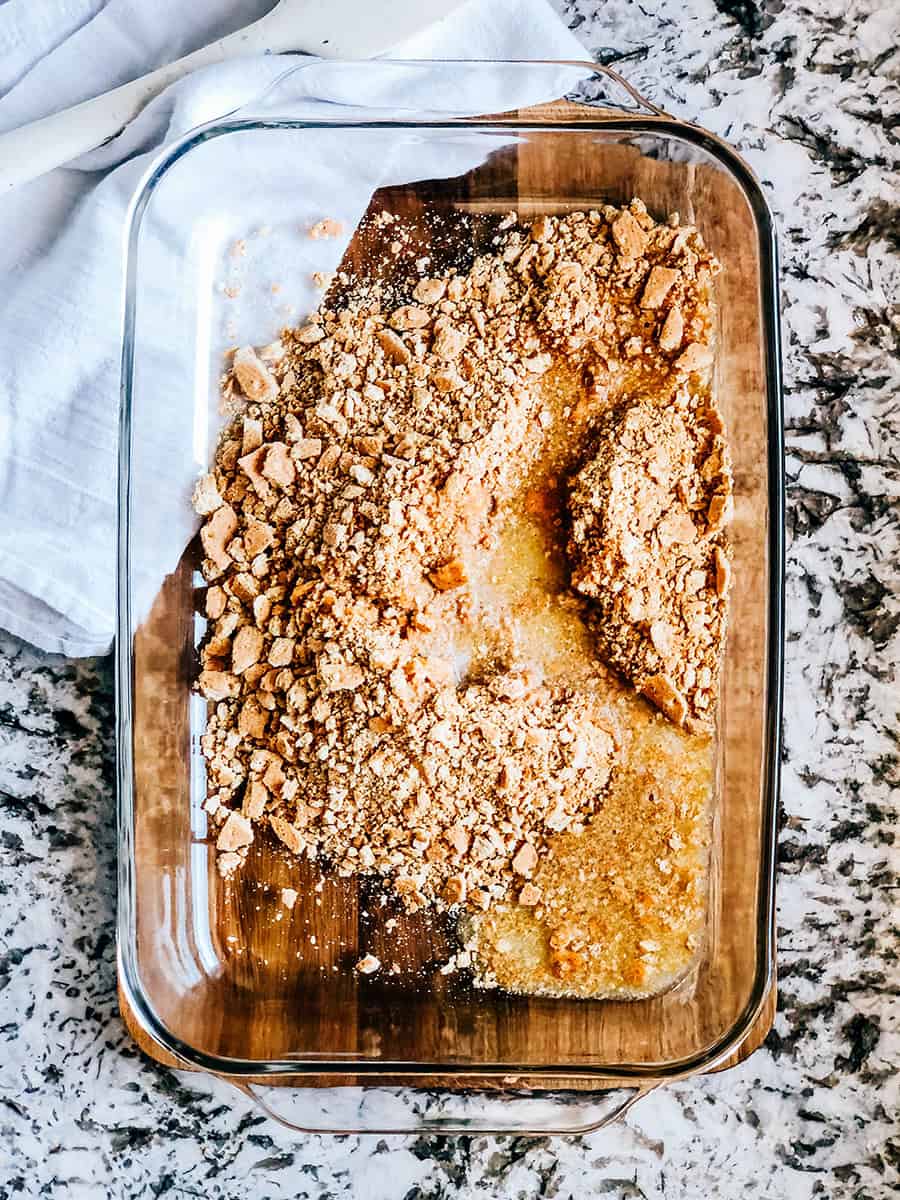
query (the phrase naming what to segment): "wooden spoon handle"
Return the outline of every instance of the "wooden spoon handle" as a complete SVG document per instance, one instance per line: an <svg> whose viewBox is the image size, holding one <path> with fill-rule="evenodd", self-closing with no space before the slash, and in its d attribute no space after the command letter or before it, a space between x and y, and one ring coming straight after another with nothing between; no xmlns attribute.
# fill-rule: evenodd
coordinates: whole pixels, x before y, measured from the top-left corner
<svg viewBox="0 0 900 1200"><path fill-rule="evenodd" d="M194 70L240 56L269 52L277 53L291 48L288 24L263 17L252 25L107 93L4 134L0 135L0 194L33 179L113 139L157 95L171 84Z"/></svg>

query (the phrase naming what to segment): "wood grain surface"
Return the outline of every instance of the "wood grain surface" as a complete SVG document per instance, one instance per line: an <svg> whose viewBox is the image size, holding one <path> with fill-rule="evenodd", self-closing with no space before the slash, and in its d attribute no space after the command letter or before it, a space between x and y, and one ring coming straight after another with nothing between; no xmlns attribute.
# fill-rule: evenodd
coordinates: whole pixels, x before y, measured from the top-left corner
<svg viewBox="0 0 900 1200"><path fill-rule="evenodd" d="M264 1076L242 1077L242 1082L265 1083L272 1086L319 1087L350 1086L406 1086L419 1088L464 1089L532 1088L536 1090L552 1090L595 1091L607 1086L621 1086L621 1081L571 1075L552 1078L521 1075L502 1077L480 1078L474 1074L466 1077L436 1076L354 1076L302 1075L274 1078ZM739 1065L761 1046L773 1024L777 1005L777 989L774 977L763 1006L754 1024L737 1050L714 1069L713 1074ZM141 1026L120 985L119 992L120 1011L126 1027L139 1049L155 1061L167 1067L185 1070L197 1070L192 1065L177 1058L157 1043Z"/></svg>

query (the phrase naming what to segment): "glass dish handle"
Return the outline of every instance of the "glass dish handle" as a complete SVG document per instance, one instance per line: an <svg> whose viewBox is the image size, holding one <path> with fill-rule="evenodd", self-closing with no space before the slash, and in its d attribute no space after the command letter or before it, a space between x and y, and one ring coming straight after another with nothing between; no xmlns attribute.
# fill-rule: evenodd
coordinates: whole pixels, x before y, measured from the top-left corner
<svg viewBox="0 0 900 1200"><path fill-rule="evenodd" d="M473 1091L453 1093L374 1087L279 1087L264 1088L232 1078L227 1080L254 1102L265 1115L292 1132L308 1134L364 1134L395 1135L430 1133L450 1135L482 1134L549 1135L570 1135L590 1133L620 1120L635 1103L659 1085L655 1083L591 1092L567 1091ZM269 1102L272 1091L290 1102L287 1112L277 1110L283 1107Z"/></svg>
<svg viewBox="0 0 900 1200"><path fill-rule="evenodd" d="M595 63L590 65L594 75L604 77L612 81L632 99L638 107L651 115L664 118L668 120L673 120L672 116L644 96L634 85L612 68L604 64ZM580 102L591 104L594 100Z"/></svg>
<svg viewBox="0 0 900 1200"><path fill-rule="evenodd" d="M392 121L406 111L416 120L459 117L458 96L466 93L465 74L469 73L497 99L496 105L486 98L483 112L527 111L534 100L516 102L509 94L515 95L520 85L530 80L534 91L534 79L547 75L547 95L570 95L577 103L629 113L642 113L672 121L672 116L644 96L636 87L610 66L586 60L505 60L494 62L475 60L370 60L353 64L357 78L360 71L369 76L372 89L381 96L386 109L380 113L378 102L364 109L357 108L352 94L347 93L336 73L343 64L315 59L292 64L275 77L257 98L229 114L249 119L291 117L291 96L301 101L318 92L329 101L327 119L384 119L385 111ZM610 81L633 102L633 107L619 101L581 92L599 79ZM422 114L422 97L413 85L425 72L430 81L428 114ZM491 75L504 82L505 90L490 92ZM394 97L388 104L386 96Z"/></svg>

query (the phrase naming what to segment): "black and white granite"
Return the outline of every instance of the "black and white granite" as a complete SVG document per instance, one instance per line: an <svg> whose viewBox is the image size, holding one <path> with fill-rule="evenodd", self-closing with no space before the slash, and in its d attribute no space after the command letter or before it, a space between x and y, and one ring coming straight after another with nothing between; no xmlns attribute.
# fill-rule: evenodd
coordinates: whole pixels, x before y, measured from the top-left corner
<svg viewBox="0 0 900 1200"><path fill-rule="evenodd" d="M295 1138L271 1125L226 1087L158 1068L138 1056L120 1022L115 994L113 716L110 663L52 660L5 638L0 648L0 1200L12 1197L353 1197L365 1200L455 1197L758 1197L874 1200L896 1194L900 1179L896 797L900 783L898 753L900 582L900 8L895 0L680 0L554 0L589 51L618 68L660 104L725 136L741 149L765 183L782 229L789 495L788 622L783 819L779 905L780 1013L765 1047L734 1072L671 1087L644 1100L622 1126L577 1140Z"/></svg>

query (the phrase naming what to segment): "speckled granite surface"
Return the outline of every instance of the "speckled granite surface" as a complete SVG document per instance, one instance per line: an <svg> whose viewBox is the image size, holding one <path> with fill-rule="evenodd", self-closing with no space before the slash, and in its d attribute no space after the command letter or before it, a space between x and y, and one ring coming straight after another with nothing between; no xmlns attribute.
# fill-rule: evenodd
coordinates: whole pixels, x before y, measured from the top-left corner
<svg viewBox="0 0 900 1200"><path fill-rule="evenodd" d="M898 712L900 701L900 11L895 0L663 0L643 5L622 0L555 0L594 55L615 64L657 102L722 134L740 147L766 185L782 227L789 495L788 630L779 920L780 1014L765 1047L734 1072L669 1088L644 1100L621 1127L578 1139L297 1139L268 1124L229 1089L157 1068L137 1055L119 1021L115 998L113 713L110 663L51 660L4 638L0 653L0 1197L357 1197L622 1197L881 1198L900 1188L897 879Z"/></svg>

